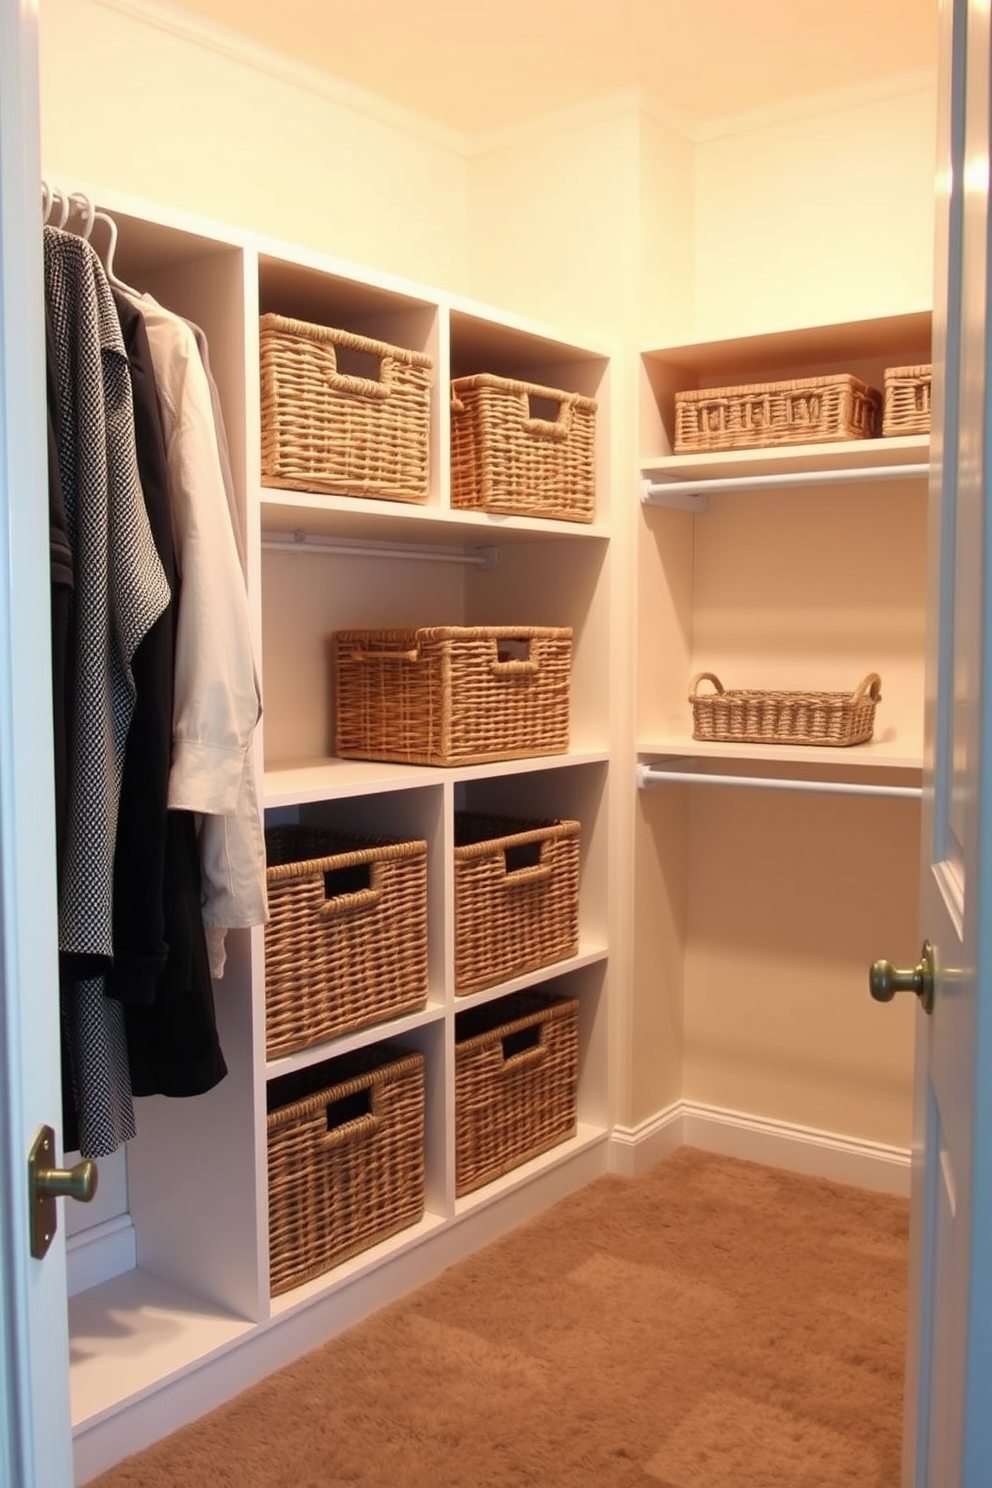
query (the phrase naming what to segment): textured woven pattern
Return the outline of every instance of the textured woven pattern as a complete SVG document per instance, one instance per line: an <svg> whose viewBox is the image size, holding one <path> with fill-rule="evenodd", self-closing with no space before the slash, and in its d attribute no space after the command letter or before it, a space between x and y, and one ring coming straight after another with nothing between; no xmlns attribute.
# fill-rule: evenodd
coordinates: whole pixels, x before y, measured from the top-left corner
<svg viewBox="0 0 992 1488"><path fill-rule="evenodd" d="M853 693L825 692L736 690L725 691L715 674L704 671L691 680L689 701L692 705L694 724L693 737L698 740L743 743L838 746L843 747L868 742L872 737L876 704L880 701L880 678L875 672L868 675ZM716 689L713 693L699 693L699 686L706 680Z"/></svg>
<svg viewBox="0 0 992 1488"><path fill-rule="evenodd" d="M578 1001L527 991L460 1014L456 1017L455 1088L456 1195L461 1195L479 1187L575 1134L578 1068Z"/></svg>
<svg viewBox="0 0 992 1488"><path fill-rule="evenodd" d="M724 450L869 438L878 434L883 395L852 376L845 374L815 378L676 393L674 453Z"/></svg>
<svg viewBox="0 0 992 1488"><path fill-rule="evenodd" d="M424 501L428 495L432 361L429 356L350 333L267 313L260 318L260 352L263 485L315 492L413 502ZM358 354L379 370L377 376L359 376L338 372L338 351Z"/></svg>
<svg viewBox="0 0 992 1488"><path fill-rule="evenodd" d="M343 631L335 633L335 749L342 757L438 765L491 761L564 752L568 748L571 629L530 627L438 627L387 631Z"/></svg>
<svg viewBox="0 0 992 1488"><path fill-rule="evenodd" d="M269 920L265 932L266 1052L269 1059L419 1008L426 1002L428 981L425 841L396 842L346 837L318 827L286 825L266 831Z"/></svg>
<svg viewBox="0 0 992 1488"><path fill-rule="evenodd" d="M272 1295L287 1291L421 1219L424 1208L424 1057L387 1043L269 1083L267 1116L270 1284Z"/></svg>
<svg viewBox="0 0 992 1488"><path fill-rule="evenodd" d="M483 374L454 380L451 386L451 448L452 502L456 507L580 522L591 522L595 513L595 400L529 383Z"/></svg>
<svg viewBox="0 0 992 1488"><path fill-rule="evenodd" d="M932 365L926 365L886 368L884 376L884 407L882 429L883 436L906 435L929 432L931 423L931 393Z"/></svg>
<svg viewBox="0 0 992 1488"><path fill-rule="evenodd" d="M533 821L458 812L455 816L454 884L455 992L460 995L494 985L526 972L577 954L580 850L580 823L572 820Z"/></svg>

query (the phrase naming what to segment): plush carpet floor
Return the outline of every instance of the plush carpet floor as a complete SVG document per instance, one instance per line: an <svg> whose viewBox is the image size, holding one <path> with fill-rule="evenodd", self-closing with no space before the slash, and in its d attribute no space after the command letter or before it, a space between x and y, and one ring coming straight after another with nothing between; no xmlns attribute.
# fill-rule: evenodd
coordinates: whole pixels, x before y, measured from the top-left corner
<svg viewBox="0 0 992 1488"><path fill-rule="evenodd" d="M100 1476L93 1488L520 1488L898 1488L907 1279L908 1206L905 1201L683 1149L636 1181L607 1176L217 1410Z"/></svg>

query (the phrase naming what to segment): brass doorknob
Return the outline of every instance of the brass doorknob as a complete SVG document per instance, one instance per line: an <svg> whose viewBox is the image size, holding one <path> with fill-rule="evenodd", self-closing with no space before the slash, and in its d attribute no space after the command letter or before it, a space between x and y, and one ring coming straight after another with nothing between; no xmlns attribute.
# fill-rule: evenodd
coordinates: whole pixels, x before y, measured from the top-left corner
<svg viewBox="0 0 992 1488"><path fill-rule="evenodd" d="M873 963L869 971L869 987L872 998L880 1002L890 1002L898 992L910 992L918 996L924 1011L928 1014L932 1013L934 993L933 951L930 942L926 941L922 948L920 961L914 969L898 969L887 960L879 960Z"/></svg>
<svg viewBox="0 0 992 1488"><path fill-rule="evenodd" d="M46 1255L57 1228L57 1211L55 1201L56 1197L69 1197L81 1202L91 1202L97 1190L98 1174L97 1164L86 1158L67 1170L53 1166L55 1151L55 1132L50 1126L43 1126L38 1132L28 1157L30 1248L33 1258L42 1259Z"/></svg>

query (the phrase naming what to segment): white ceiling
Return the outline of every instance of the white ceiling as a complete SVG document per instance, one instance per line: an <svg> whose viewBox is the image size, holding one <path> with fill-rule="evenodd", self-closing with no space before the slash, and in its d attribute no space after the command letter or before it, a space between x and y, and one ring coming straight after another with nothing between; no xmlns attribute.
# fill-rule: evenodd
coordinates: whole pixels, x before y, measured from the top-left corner
<svg viewBox="0 0 992 1488"><path fill-rule="evenodd" d="M804 95L873 85L936 66L937 0L274 0L180 0L169 9L188 13L413 110L442 125L473 134L520 123L527 118L633 88L648 90L674 116L693 126L791 102Z"/></svg>

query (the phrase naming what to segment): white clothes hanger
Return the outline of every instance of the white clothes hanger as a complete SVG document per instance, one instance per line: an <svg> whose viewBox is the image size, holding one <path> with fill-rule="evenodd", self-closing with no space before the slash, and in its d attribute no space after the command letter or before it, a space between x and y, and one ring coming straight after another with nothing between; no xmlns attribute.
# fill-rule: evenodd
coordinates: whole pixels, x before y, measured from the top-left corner
<svg viewBox="0 0 992 1488"><path fill-rule="evenodd" d="M104 266L109 282L120 291L134 298L142 298L141 292L133 288L120 279L115 272L114 261L118 238L118 230L115 220L107 213L97 209L92 212L93 222L99 221L107 226L109 234L108 246L103 257Z"/></svg>
<svg viewBox="0 0 992 1488"><path fill-rule="evenodd" d="M69 199L71 208L79 212L83 218L83 227L80 235L89 242L96 215L95 208L89 197L79 192L71 192Z"/></svg>
<svg viewBox="0 0 992 1488"><path fill-rule="evenodd" d="M99 222L107 227L109 236L106 251L101 257L108 281L120 291L132 297L141 298L141 293L127 284L116 274L114 263L118 239L118 230L116 222L110 214L96 208L88 196L78 191L66 193L51 185L43 178L41 184L43 223L48 224L57 205L59 213L58 220L54 225L62 230L66 229L74 212L79 214L82 220L78 235L91 242L94 225Z"/></svg>

